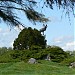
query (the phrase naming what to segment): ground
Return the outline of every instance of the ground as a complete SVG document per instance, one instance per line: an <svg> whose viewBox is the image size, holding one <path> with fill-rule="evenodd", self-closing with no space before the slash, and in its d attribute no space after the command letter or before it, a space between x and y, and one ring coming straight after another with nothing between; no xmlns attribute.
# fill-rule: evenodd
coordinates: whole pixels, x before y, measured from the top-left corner
<svg viewBox="0 0 75 75"><path fill-rule="evenodd" d="M23 62L16 62L4 63L0 63L0 75L75 75L75 68L70 68L67 66L52 62L48 61L45 61L43 60L38 63L36 64L29 64L22 61Z"/></svg>

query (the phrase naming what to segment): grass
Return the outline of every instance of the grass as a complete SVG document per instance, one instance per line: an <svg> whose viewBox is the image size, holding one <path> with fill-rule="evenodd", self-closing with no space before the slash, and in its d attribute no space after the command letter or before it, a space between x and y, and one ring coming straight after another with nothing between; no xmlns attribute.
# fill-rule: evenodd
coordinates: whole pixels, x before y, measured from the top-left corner
<svg viewBox="0 0 75 75"><path fill-rule="evenodd" d="M75 75L75 69L74 68L70 68L66 66L63 66L57 63L46 61L40 61L40 63L36 64L30 64L23 62L15 62L11 63L13 62L7 63L0 63L0 75Z"/></svg>
<svg viewBox="0 0 75 75"><path fill-rule="evenodd" d="M22 61L19 61L19 59L12 59L10 55L12 52L13 54L13 51L9 51L1 55L0 56L0 75L75 75L75 68L70 68L64 64L61 64L53 62L43 60L37 61L40 63L34 64L29 64Z"/></svg>

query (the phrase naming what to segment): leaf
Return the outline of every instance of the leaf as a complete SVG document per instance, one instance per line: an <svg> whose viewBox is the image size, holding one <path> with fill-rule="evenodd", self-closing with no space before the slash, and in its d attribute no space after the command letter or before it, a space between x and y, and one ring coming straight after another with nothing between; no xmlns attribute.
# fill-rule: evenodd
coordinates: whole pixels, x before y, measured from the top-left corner
<svg viewBox="0 0 75 75"><path fill-rule="evenodd" d="M29 20L34 21L45 22L49 21L47 18L46 19L44 15L39 13L36 11L29 9L31 10L26 10L25 13L26 15Z"/></svg>

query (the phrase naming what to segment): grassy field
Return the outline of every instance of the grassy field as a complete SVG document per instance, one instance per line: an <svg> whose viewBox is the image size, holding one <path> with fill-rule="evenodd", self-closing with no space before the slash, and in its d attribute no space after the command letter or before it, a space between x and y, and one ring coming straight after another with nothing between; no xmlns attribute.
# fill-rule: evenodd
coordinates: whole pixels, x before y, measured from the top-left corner
<svg viewBox="0 0 75 75"><path fill-rule="evenodd" d="M16 62L12 63L0 63L0 75L75 75L75 69L74 68L70 68L66 66L61 65L53 62L45 61L40 61L40 63L36 64L30 64L23 62L18 62L14 63Z"/></svg>

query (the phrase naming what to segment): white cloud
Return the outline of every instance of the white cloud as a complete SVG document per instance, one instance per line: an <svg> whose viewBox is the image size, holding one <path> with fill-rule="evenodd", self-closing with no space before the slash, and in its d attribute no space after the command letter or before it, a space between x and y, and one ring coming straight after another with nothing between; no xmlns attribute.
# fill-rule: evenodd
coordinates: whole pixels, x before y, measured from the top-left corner
<svg viewBox="0 0 75 75"><path fill-rule="evenodd" d="M20 31L24 29L24 26L20 25L16 26L14 28L16 31Z"/></svg>
<svg viewBox="0 0 75 75"><path fill-rule="evenodd" d="M61 43L63 39L63 37L56 37L58 38L54 38L53 41L55 43Z"/></svg>
<svg viewBox="0 0 75 75"><path fill-rule="evenodd" d="M50 21L55 23L56 22L60 22L62 20L60 19L59 18L55 16L52 16L47 18L51 20Z"/></svg>
<svg viewBox="0 0 75 75"><path fill-rule="evenodd" d="M0 36L4 36L8 34L9 34L10 30L8 29L4 29L0 28Z"/></svg>
<svg viewBox="0 0 75 75"><path fill-rule="evenodd" d="M75 46L75 42L69 42L65 45L68 46Z"/></svg>
<svg viewBox="0 0 75 75"><path fill-rule="evenodd" d="M0 47L3 47L3 43L0 43Z"/></svg>
<svg viewBox="0 0 75 75"><path fill-rule="evenodd" d="M17 38L19 33L20 32L18 32L14 30L10 31L9 29L5 29L4 31L3 28L0 34L0 47L6 46L7 47L13 47L13 39L14 41L16 37Z"/></svg>
<svg viewBox="0 0 75 75"><path fill-rule="evenodd" d="M14 39L10 44L11 47L13 48Z"/></svg>
<svg viewBox="0 0 75 75"><path fill-rule="evenodd" d="M2 30L2 28L0 28L0 33Z"/></svg>
<svg viewBox="0 0 75 75"><path fill-rule="evenodd" d="M64 49L65 50L75 50L75 45L74 36L73 35L71 36L63 36L55 38L54 38L52 42L54 43L51 45L56 45Z"/></svg>
<svg viewBox="0 0 75 75"><path fill-rule="evenodd" d="M71 36L60 36L53 39L53 42L56 43L61 43L67 41L74 40L74 36L73 35Z"/></svg>
<svg viewBox="0 0 75 75"><path fill-rule="evenodd" d="M65 50L75 50L75 41L71 42L69 42L65 43L65 44L62 48Z"/></svg>

